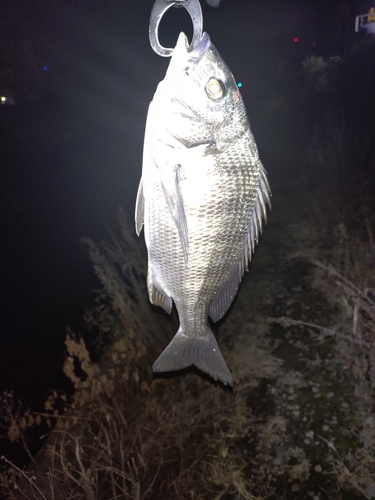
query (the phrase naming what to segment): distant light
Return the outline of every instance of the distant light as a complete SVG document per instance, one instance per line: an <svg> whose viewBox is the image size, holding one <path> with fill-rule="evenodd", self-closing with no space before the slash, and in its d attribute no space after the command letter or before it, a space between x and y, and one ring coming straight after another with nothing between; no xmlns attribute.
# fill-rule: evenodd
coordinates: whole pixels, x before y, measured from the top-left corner
<svg viewBox="0 0 375 500"><path fill-rule="evenodd" d="M43 68L43 71L47 71L48 69L47 65L46 67L45 65Z"/></svg>
<svg viewBox="0 0 375 500"><path fill-rule="evenodd" d="M299 38L298 37L294 37L293 40L294 44L295 43L299 42Z"/></svg>
<svg viewBox="0 0 375 500"><path fill-rule="evenodd" d="M6 101L6 97L5 96L1 96L0 98L1 102L5 102Z"/></svg>
<svg viewBox="0 0 375 500"><path fill-rule="evenodd" d="M242 82L238 82L237 86L239 87L237 88L241 88L243 86Z"/></svg>

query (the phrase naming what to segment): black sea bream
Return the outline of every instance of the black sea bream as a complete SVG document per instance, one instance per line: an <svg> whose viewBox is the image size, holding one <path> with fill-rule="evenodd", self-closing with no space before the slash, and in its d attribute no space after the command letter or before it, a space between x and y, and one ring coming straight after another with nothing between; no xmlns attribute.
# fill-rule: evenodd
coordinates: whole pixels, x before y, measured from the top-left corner
<svg viewBox="0 0 375 500"><path fill-rule="evenodd" d="M250 129L244 104L233 76L206 33L194 49L189 51L187 37L181 32L164 80L159 84L149 108L145 135L142 176L137 196L136 213L136 229L138 235L144 223L146 244L148 252L148 273L147 284L150 301L170 313L174 302L178 311L180 326L174 338L153 365L153 372L177 370L193 365L226 384L232 385L232 378L208 322L208 315L216 322L226 313L234 298L258 237L270 197L270 191L265 171L259 159L257 147Z"/></svg>

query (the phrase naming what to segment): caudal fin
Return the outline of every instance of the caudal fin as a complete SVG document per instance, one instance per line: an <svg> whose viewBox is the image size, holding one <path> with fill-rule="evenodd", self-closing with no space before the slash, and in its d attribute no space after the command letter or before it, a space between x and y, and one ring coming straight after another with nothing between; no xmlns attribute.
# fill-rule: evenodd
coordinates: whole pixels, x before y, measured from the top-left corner
<svg viewBox="0 0 375 500"><path fill-rule="evenodd" d="M153 366L153 372L159 372L176 371L194 365L202 371L208 374L216 380L219 380L225 384L233 385L232 377L229 371L213 334L208 328L203 337L189 337L179 330L170 343L155 362Z"/></svg>

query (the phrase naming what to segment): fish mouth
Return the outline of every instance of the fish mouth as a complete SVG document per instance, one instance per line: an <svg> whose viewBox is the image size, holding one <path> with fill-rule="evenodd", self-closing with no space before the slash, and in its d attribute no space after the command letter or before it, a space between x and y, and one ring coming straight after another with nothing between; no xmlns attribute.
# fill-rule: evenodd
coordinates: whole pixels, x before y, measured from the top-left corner
<svg viewBox="0 0 375 500"><path fill-rule="evenodd" d="M190 57L196 62L196 63L200 61L200 60L207 51L211 45L211 41L209 36L205 31L197 45L191 50L189 52Z"/></svg>

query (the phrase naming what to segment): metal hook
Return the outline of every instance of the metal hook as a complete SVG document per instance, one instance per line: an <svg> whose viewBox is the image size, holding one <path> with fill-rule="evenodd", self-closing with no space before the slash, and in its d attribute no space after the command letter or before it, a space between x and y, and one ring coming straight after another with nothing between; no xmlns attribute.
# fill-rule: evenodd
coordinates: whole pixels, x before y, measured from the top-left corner
<svg viewBox="0 0 375 500"><path fill-rule="evenodd" d="M151 46L158 55L165 57L170 57L173 53L173 48L166 48L161 45L158 38L158 31L161 19L167 10L171 7L182 7L186 9L190 15L193 23L193 36L191 44L189 47L190 50L196 46L202 38L203 28L203 19L201 7L199 0L156 0L153 6L150 19L149 30L149 37Z"/></svg>

